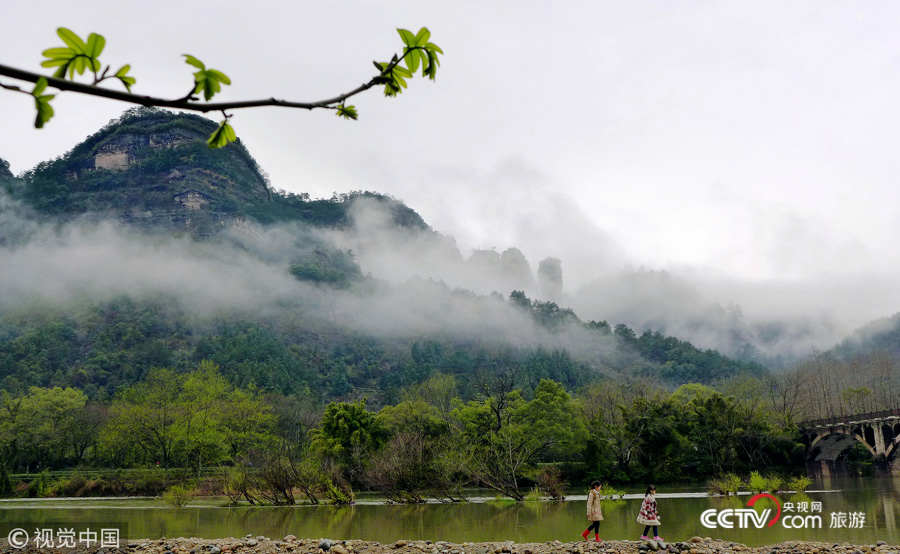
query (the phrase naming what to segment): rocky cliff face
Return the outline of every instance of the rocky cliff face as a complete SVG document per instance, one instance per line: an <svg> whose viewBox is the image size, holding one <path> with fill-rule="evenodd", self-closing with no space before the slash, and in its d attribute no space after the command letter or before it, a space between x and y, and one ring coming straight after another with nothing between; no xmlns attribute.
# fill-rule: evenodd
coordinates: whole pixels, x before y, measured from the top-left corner
<svg viewBox="0 0 900 554"><path fill-rule="evenodd" d="M516 248L509 248L502 253L500 260L500 268L502 277L509 290L514 290L533 291L535 288L535 280L531 271L530 264L522 252Z"/></svg>
<svg viewBox="0 0 900 554"><path fill-rule="evenodd" d="M205 235L233 225L246 225L244 214L249 207L270 201L267 183L252 157L239 142L219 150L209 149L204 141L217 126L214 122L198 116L170 113L162 110L139 108L130 110L78 145L62 159L38 166L28 177L28 193L39 210L91 220L112 218L147 230L186 231L196 235Z"/></svg>
<svg viewBox="0 0 900 554"><path fill-rule="evenodd" d="M92 158L93 164L88 167L89 170L103 169L112 170L120 170L125 169L139 161L137 154L147 148L158 150L164 148L172 148L198 140L197 136L183 129L175 129L163 132L154 132L139 134L127 134L115 137L97 147L96 152Z"/></svg>

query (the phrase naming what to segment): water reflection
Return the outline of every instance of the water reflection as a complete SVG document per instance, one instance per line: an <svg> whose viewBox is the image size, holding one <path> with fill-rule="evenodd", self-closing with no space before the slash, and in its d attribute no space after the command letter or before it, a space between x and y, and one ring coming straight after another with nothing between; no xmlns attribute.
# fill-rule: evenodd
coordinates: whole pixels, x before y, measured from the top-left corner
<svg viewBox="0 0 900 554"><path fill-rule="evenodd" d="M47 522L68 522L75 524L97 521L126 523L128 538L194 536L217 538L250 534L280 537L291 534L301 537L375 540L385 544L401 538L412 539L448 540L453 542L513 540L519 542L576 541L586 525L583 494L562 502L515 503L477 502L454 504L402 505L361 504L349 506L248 507L226 508L218 506L222 501L199 501L181 510L165 509L152 499L94 500L0 501L0 522L28 528ZM829 475L828 481L837 491L812 491L804 495L777 494L781 503L822 502L822 529L786 529L780 525L762 529L707 529L701 525L700 514L707 509L744 509L749 496L707 498L694 487L693 494L673 496L661 492L658 497L661 520L660 534L669 541L684 540L696 534L759 546L789 540L814 540L873 544L880 539L895 545L898 541L896 507L900 490L894 479L864 478L839 479ZM638 539L643 528L636 520L642 495L634 494L620 500L604 502L600 537L606 539ZM864 527L860 529L832 528L831 512L864 512ZM758 510L776 507L770 500L761 500L754 508Z"/></svg>

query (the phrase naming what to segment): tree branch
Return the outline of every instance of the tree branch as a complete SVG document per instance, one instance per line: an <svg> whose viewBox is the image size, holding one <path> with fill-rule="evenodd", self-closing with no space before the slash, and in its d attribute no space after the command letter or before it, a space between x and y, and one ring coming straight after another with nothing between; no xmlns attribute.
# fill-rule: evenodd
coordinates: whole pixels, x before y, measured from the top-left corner
<svg viewBox="0 0 900 554"><path fill-rule="evenodd" d="M95 75L95 83L90 85L35 73L0 64L0 75L24 81L35 83L42 77L47 80L48 85L58 89L146 106L163 107L206 113L213 111L271 106L310 110L323 108L334 109L334 104L338 104L377 85L385 84L385 76L390 75L394 67L398 66L411 52L425 50L421 47L413 47L397 59L391 61L380 74L351 91L332 98L315 102L293 102L273 98L247 101L207 103L192 102L193 91L183 98L173 100L123 92L95 86L106 78L104 70L102 79L97 80ZM1 88L31 94L15 86L0 84Z"/></svg>
<svg viewBox="0 0 900 554"><path fill-rule="evenodd" d="M19 87L14 85L7 85L0 82L0 88L11 91L18 92L31 95L28 91L23 90Z"/></svg>
<svg viewBox="0 0 900 554"><path fill-rule="evenodd" d="M330 99L313 102L292 102L273 98L247 101L206 103L191 102L184 98L175 100L128 93L42 75L0 64L0 75L19 80L35 83L43 76L47 81L48 85L58 89L146 106L164 107L205 113L220 110L272 106L312 110L319 108L328 108L377 85L383 84L381 75L375 77L353 90ZM4 89L26 92L13 86L2 85Z"/></svg>

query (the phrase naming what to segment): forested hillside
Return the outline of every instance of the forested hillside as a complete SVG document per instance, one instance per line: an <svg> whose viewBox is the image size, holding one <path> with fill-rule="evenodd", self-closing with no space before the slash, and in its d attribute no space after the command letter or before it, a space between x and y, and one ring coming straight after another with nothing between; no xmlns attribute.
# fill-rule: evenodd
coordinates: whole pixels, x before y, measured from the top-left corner
<svg viewBox="0 0 900 554"><path fill-rule="evenodd" d="M111 399L120 388L135 385L155 366L185 371L204 359L215 361L232 384L287 394L310 389L322 398L357 398L366 393L375 404L391 401L400 389L439 371L458 377L465 398L476 392L468 383L501 367L520 367L527 388L548 377L573 390L604 375L646 376L674 385L765 372L758 364L735 362L712 351L700 351L687 343L649 331L638 335L626 326L581 321L573 310L548 300L533 299L536 283L521 252L480 253L462 267L472 283L491 294L446 285L442 280L415 276L396 283L363 271L358 258L389 273L404 262L389 258L404 249L412 259L441 255L441 262L464 260L451 242L433 231L414 210L391 198L373 193L336 194L329 200L272 191L262 170L240 142L215 151L202 142L215 124L201 117L137 107L128 111L58 159L40 165L14 180L3 163L6 206L0 219L0 235L8 246L0 303L0 388L20 395L31 386L76 386L93 399ZM554 281L540 282L545 294L560 294L562 269L548 261ZM409 268L410 273L429 270L423 266ZM512 289L518 283L534 291Z"/></svg>
<svg viewBox="0 0 900 554"><path fill-rule="evenodd" d="M536 484L553 496L566 479L583 479L588 472L615 481L696 479L759 467L790 471L803 457L792 418L803 411L778 399L790 383L772 377L763 365L737 360L647 328L635 329L616 321L584 320L566 301L561 261L551 257L540 262L536 278L526 257L517 249L477 251L466 259L451 238L436 232L413 210L394 199L368 191L337 195L323 200L273 190L262 171L240 142L216 152L202 145L211 123L203 118L132 109L62 157L13 178L2 164L0 174L0 465L25 473L36 469L184 467L199 477L208 469L226 467L220 486L233 497L290 504L297 489L313 500L349 501L355 488L373 488L401 501L420 501L424 493L457 500L461 485L479 483L520 501L526 495L519 482ZM19 485L19 495L156 493L167 484L63 479L52 485L43 477ZM497 465L501 457L516 467Z"/></svg>
<svg viewBox="0 0 900 554"><path fill-rule="evenodd" d="M534 302L524 308L491 297L479 300L495 310L517 312L532 320L545 335L546 344L523 345L485 337L448 332L386 338L343 328L319 317L297 321L287 312L263 316L234 313L205 318L190 313L174 298L138 301L126 295L98 303L76 301L64 306L32 306L0 315L0 389L19 395L32 386L80 388L93 400L110 400L118 390L141 381L152 368L163 367L185 372L203 359L215 361L231 384L286 394L313 391L321 400L356 398L367 395L375 406L395 400L400 389L424 380L436 372L456 376L465 399L477 395L479 381L504 368L515 368L520 385L530 391L540 379L553 379L571 391L603 377L652 377L674 386L685 382L712 382L741 375L764 375L762 367L736 362L711 351L701 351L684 342L649 332L639 336L621 324L613 332L605 322L582 323L571 313L551 303ZM568 334L576 332L584 343L574 353L563 346ZM606 354L586 355L591 350Z"/></svg>

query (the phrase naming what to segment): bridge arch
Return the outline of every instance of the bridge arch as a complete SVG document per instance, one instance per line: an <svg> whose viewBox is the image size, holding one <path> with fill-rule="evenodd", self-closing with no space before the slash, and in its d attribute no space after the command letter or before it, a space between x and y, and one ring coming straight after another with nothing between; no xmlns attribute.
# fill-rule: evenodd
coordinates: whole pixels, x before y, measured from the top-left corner
<svg viewBox="0 0 900 554"><path fill-rule="evenodd" d="M885 456L887 460L892 460L896 458L898 450L900 450L900 424L896 424L892 430L892 436L889 442L886 435L885 440Z"/></svg>
<svg viewBox="0 0 900 554"><path fill-rule="evenodd" d="M885 446L885 455L887 455L887 451L890 446L893 442L896 437L896 433L894 431L894 427L888 422L883 422L879 430L882 436L882 442Z"/></svg>
<svg viewBox="0 0 900 554"><path fill-rule="evenodd" d="M841 454L857 443L863 444L873 457L877 457L874 442L874 435L871 439L872 445L867 441L866 432L859 426L847 432L846 430L830 429L816 435L809 445L809 461L822 461L827 460L834 461L838 460Z"/></svg>
<svg viewBox="0 0 900 554"><path fill-rule="evenodd" d="M891 410L846 416L841 416L805 422L798 425L803 430L803 442L807 447L808 461L836 460L847 449L854 445L854 441L864 445L875 460L895 459L900 448L900 407Z"/></svg>

